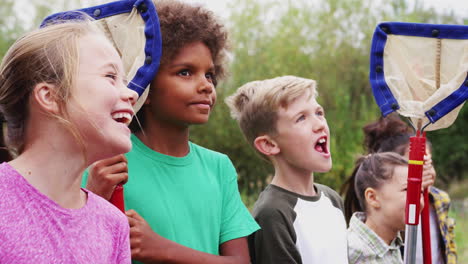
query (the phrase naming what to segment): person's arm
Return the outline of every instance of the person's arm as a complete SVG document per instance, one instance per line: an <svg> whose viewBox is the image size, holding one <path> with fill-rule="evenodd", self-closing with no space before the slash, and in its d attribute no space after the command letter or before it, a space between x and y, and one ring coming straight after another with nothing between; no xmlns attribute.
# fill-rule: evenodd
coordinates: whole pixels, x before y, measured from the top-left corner
<svg viewBox="0 0 468 264"><path fill-rule="evenodd" d="M115 228L115 230L120 230L118 238L119 238L118 246L114 250L114 254L116 255L114 264L115 263L130 263L131 261L131 257L129 237L129 226L127 221L123 220L120 228Z"/></svg>
<svg viewBox="0 0 468 264"><path fill-rule="evenodd" d="M107 200L111 198L113 192L117 184L124 183L128 180L128 171L127 160L125 156L122 154L110 158L101 160L94 163L90 166L87 177L86 188L87 189L100 196Z"/></svg>
<svg viewBox="0 0 468 264"><path fill-rule="evenodd" d="M202 264L246 264L250 263L250 259L248 249L246 237L230 240L220 245L220 256L206 253L189 248L167 239L155 233L144 219L137 213L133 210L128 210L126 214L128 218L130 226L130 238L132 259L140 261L147 264L154 263L172 263L177 264L181 263Z"/></svg>

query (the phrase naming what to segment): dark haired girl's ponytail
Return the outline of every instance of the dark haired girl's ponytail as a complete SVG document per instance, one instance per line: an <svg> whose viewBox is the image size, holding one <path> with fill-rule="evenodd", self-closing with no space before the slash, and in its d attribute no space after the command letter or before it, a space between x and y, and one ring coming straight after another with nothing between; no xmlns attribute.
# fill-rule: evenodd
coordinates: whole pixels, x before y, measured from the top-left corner
<svg viewBox="0 0 468 264"><path fill-rule="evenodd" d="M355 188L356 175L362 163L362 158L358 160L358 161L351 175L345 182L342 186L340 192L342 195L345 194L344 199L344 206L346 223L348 224L354 212L363 211L359 202Z"/></svg>

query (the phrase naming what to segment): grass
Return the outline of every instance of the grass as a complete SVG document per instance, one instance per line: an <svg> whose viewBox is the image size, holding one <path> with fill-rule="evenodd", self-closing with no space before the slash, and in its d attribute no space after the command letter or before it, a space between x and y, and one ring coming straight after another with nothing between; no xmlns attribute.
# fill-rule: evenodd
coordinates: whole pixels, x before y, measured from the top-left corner
<svg viewBox="0 0 468 264"><path fill-rule="evenodd" d="M455 218L456 223L455 230L455 239L457 247L458 263L468 263L468 197L463 200L454 200L452 203L452 209L450 213L451 217Z"/></svg>
<svg viewBox="0 0 468 264"><path fill-rule="evenodd" d="M457 247L458 263L463 264L468 262L468 178L458 182L454 182L448 186L447 190L449 194L452 201L451 208L449 216L455 219L456 223L455 228L455 239Z"/></svg>

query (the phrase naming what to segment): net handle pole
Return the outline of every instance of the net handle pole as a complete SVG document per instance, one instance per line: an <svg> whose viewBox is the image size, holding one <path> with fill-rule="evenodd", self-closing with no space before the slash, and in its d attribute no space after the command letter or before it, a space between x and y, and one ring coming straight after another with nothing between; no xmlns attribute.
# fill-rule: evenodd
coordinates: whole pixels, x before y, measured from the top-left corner
<svg viewBox="0 0 468 264"><path fill-rule="evenodd" d="M424 188L424 205L423 210L421 214L421 221L422 241L423 263L426 264L432 264L431 247L430 221L430 210L429 197L428 188Z"/></svg>
<svg viewBox="0 0 468 264"><path fill-rule="evenodd" d="M118 184L115 188L109 201L121 211L124 213L125 213L124 200L124 191L123 184Z"/></svg>
<svg viewBox="0 0 468 264"><path fill-rule="evenodd" d="M420 205L421 193L422 177L426 142L425 133L421 133L422 120L418 120L416 135L410 138L408 168L407 193L405 211L406 232L405 243L406 246L405 251L405 264L415 264L415 258L417 242L417 227L419 223L419 218L421 210L421 203Z"/></svg>

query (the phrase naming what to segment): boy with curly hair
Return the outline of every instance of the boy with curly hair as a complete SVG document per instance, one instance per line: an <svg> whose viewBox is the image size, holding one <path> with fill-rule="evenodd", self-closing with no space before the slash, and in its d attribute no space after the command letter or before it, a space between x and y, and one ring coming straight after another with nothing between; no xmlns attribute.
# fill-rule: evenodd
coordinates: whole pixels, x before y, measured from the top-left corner
<svg viewBox="0 0 468 264"><path fill-rule="evenodd" d="M254 207L253 214L261 229L249 237L250 252L253 263L273 263L277 264L306 263L347 263L346 225L342 209L342 201L339 195L328 187L314 182L314 172L328 172L332 165L331 155L329 150L330 134L323 109L316 101L316 84L314 80L306 79L293 76L284 76L267 80L250 82L242 86L226 100L233 117L238 123L249 144L260 154L268 159L273 164L275 171L272 181L260 195Z"/></svg>
<svg viewBox="0 0 468 264"><path fill-rule="evenodd" d="M133 209L126 212L130 226L130 237L133 259L150 263L249 263L247 236L259 228L240 198L237 182L237 173L229 158L225 155L199 146L189 141L189 126L206 123L216 101L216 85L226 74L224 59L227 48L227 31L210 10L177 1L155 1L160 23L162 38L162 57L159 70L151 84L149 94L137 116L139 123L131 124L133 149L124 156L119 156L95 163L89 170L88 188L108 199L116 185L127 180L124 192L126 209Z"/></svg>

